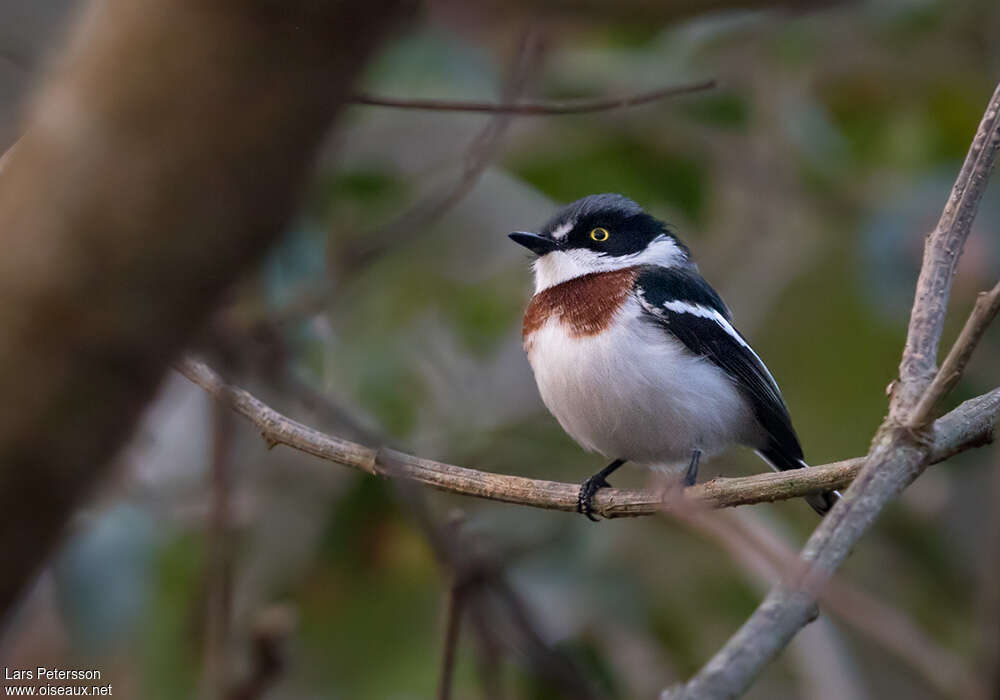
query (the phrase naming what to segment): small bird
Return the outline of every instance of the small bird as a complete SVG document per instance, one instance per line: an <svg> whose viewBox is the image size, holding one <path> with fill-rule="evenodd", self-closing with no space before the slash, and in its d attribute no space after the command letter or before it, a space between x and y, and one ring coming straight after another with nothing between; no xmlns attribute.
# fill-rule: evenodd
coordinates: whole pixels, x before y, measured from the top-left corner
<svg viewBox="0 0 1000 700"><path fill-rule="evenodd" d="M731 313L715 290L701 277L688 249L663 223L619 193L587 196L562 208L538 233L514 232L509 237L536 255L533 265L535 290L523 319L523 343L543 401L567 433L585 449L615 460L581 484L576 509L593 521L592 498L599 489L610 485L606 478L627 461L655 467L687 465L683 484L694 485L701 456L716 453L733 444L748 446L778 471L808 467L779 387L759 356L733 324ZM806 500L822 516L840 496L835 492L807 495Z"/></svg>

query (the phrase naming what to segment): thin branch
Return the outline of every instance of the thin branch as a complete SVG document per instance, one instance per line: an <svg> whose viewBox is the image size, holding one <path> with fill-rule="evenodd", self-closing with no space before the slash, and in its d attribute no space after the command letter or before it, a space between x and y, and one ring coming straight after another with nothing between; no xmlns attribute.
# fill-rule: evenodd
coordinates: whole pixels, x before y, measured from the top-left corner
<svg viewBox="0 0 1000 700"><path fill-rule="evenodd" d="M411 482L399 481L394 486L427 537L435 556L461 591L462 609L481 639L489 644L492 649L519 655L530 665L534 673L559 695L577 700L589 700L598 696L591 687L583 672L571 658L548 642L538 627L537 616L532 615L519 594L503 575L503 562L485 550L476 539L460 527L461 515L451 517L451 527L444 527L436 523L421 494Z"/></svg>
<svg viewBox="0 0 1000 700"><path fill-rule="evenodd" d="M890 404L890 416L902 424L914 424L904 418L918 403L934 378L939 344L949 299L952 279L1000 148L1000 85L999 84L988 105L938 223L926 242L901 364L899 380L895 386Z"/></svg>
<svg viewBox="0 0 1000 700"><path fill-rule="evenodd" d="M213 411L210 484L211 498L211 510L206 537L208 544L208 556L205 563L204 648L204 688L207 697L222 697L230 681L228 657L232 623L233 569L232 526L231 520L233 479L232 438L235 423L231 413L216 405Z"/></svg>
<svg viewBox="0 0 1000 700"><path fill-rule="evenodd" d="M412 5L398 0L372 0L259 2L143 0L107 0L86 5L34 97L17 147L4 166L0 194L0 394L0 540L5 547L0 589L0 622L6 622L16 600L64 536L67 521L105 475L174 359L202 328L206 316L237 278L265 254L292 214L317 152L375 46ZM165 52L157 48L182 44L184 51Z"/></svg>
<svg viewBox="0 0 1000 700"><path fill-rule="evenodd" d="M634 107L674 97L710 90L718 85L713 79L682 85L665 87L646 92L614 97L553 102L534 102L492 103L486 102L396 98L363 94L355 95L350 101L356 104L400 109L501 114L525 116L546 116L590 113Z"/></svg>
<svg viewBox="0 0 1000 700"><path fill-rule="evenodd" d="M202 362L186 359L176 367L186 377L214 397L223 401L257 426L268 445L282 444L332 462L356 468L369 474L410 480L452 493L547 509L575 512L579 485L487 472L429 460L385 448L373 448L328 435L286 417L244 390L226 384L218 374ZM748 477L718 478L685 490L685 497L712 508L717 508L789 499L848 485L862 467L863 457L790 472L760 474ZM938 462L964 450L991 442L1000 408L999 389L967 401L935 423L931 460ZM664 499L662 493L646 490L601 489L595 497L595 512L606 518L642 516L660 513Z"/></svg>
<svg viewBox="0 0 1000 700"><path fill-rule="evenodd" d="M493 700L503 697L501 666L504 656L517 655L526 661L536 675L568 696L581 700L596 697L583 675L563 652L547 643L536 616L525 610L518 591L503 575L503 561L486 553L471 533L438 521L425 502L424 493L414 481L396 480L390 485L400 503L411 515L431 546L448 580L462 582L462 618L469 621L480 660L479 666L485 699ZM290 388L292 398L329 429L347 432L353 439L374 444L384 443L387 438L368 418L358 415L356 408L339 405L326 394L315 389L289 371L286 362L262 362L258 356L254 371L270 383L278 383L284 396ZM277 345L264 352L269 357L284 355L277 336L268 336L266 340ZM245 340L230 338L226 332L214 341L232 341L245 350ZM225 358L231 345L223 344L215 350ZM219 408L229 411L228 405L220 401ZM460 521L453 515L449 523L455 525Z"/></svg>
<svg viewBox="0 0 1000 700"><path fill-rule="evenodd" d="M702 669L686 683L664 691L664 700L697 700L740 697L758 675L815 615L817 593L873 524L885 506L920 475L929 462L933 438L927 431L913 428L908 419L933 380L936 357L954 270L1000 147L1000 85L991 98L937 227L927 239L900 370L890 401L889 415L875 436L867 459L842 501L833 508L810 537L801 554L805 572L774 587L754 613Z"/></svg>
<svg viewBox="0 0 1000 700"><path fill-rule="evenodd" d="M991 290L980 294L962 330L930 386L921 398L909 418L909 426L919 429L930 421L933 410L944 396L948 394L958 381L985 331L1000 310L1000 281Z"/></svg>
<svg viewBox="0 0 1000 700"><path fill-rule="evenodd" d="M500 111L486 123L470 142L462 157L462 171L458 179L447 187L432 192L415 203L387 224L369 233L355 245L353 251L344 251L338 264L344 272L367 268L378 258L404 240L412 243L414 231L426 231L466 197L475 187L496 156L514 119L510 114ZM546 48L542 35L533 27L523 33L507 79L501 93L501 99L514 100L525 91L535 76L544 57Z"/></svg>
<svg viewBox="0 0 1000 700"><path fill-rule="evenodd" d="M437 700L450 700L452 696L452 688L458 641L461 624L463 589L461 582L455 581L449 587L445 621L445 632Z"/></svg>
<svg viewBox="0 0 1000 700"><path fill-rule="evenodd" d="M451 700L455 666L462 619L464 597L470 582L470 569L465 561L457 566L443 550L447 547L439 541L445 535L454 541L447 543L452 545L450 554L454 554L454 542L461 534L460 530L465 520L461 513L455 513L449 519L444 528L436 528L430 538L438 551L438 557L452 568L445 615L445 630L437 696L438 700ZM433 527L428 515L424 512L420 514L427 518L426 525Z"/></svg>
<svg viewBox="0 0 1000 700"><path fill-rule="evenodd" d="M822 604L861 634L878 644L922 676L946 698L959 697L971 700L984 697L984 690L968 666L954 652L942 647L929 637L904 613L840 578L832 578L818 594ZM763 562L768 570L777 577L801 569L803 563L792 549L744 519L737 519L732 511L715 512L689 507L670 510L668 514L692 529L713 539L737 561L743 563L754 560Z"/></svg>

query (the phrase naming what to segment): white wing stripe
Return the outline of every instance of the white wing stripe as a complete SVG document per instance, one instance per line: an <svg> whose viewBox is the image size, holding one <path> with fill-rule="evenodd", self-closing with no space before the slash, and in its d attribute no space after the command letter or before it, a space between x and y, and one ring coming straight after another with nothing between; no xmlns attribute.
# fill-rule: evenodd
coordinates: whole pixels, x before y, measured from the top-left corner
<svg viewBox="0 0 1000 700"><path fill-rule="evenodd" d="M741 336L724 316L716 310L705 306L692 304L683 301L676 300L664 302L663 307L676 313L685 313L712 320L718 324L725 332L753 355L763 369L777 393L778 389L777 383L761 359L754 350Z"/></svg>

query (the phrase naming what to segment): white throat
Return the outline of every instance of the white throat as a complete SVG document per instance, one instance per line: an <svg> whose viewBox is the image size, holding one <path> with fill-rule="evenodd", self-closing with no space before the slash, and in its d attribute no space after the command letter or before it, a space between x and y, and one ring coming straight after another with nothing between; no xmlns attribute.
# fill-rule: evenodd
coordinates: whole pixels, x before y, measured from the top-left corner
<svg viewBox="0 0 1000 700"><path fill-rule="evenodd" d="M536 294L548 288L577 277L592 273L611 271L644 264L672 267L684 264L686 260L686 255L669 236L661 235L656 238L643 250L637 253L621 256L603 255L587 249L575 249L551 252L537 259L533 265Z"/></svg>

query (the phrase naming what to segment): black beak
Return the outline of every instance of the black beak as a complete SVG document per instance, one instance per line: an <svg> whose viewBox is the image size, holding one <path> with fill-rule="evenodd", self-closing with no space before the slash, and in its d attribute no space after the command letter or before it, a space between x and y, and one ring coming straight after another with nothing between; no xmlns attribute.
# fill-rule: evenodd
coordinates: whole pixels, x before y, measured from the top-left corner
<svg viewBox="0 0 1000 700"><path fill-rule="evenodd" d="M534 233L524 232L514 232L509 234L509 238L515 242L527 248L540 257L555 250L559 245L553 240Z"/></svg>

